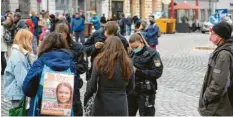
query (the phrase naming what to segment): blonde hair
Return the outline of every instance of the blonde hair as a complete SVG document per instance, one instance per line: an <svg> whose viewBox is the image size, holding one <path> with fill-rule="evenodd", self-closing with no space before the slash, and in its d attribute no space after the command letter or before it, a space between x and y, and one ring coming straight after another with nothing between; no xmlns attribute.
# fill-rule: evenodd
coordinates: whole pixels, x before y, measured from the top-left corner
<svg viewBox="0 0 233 117"><path fill-rule="evenodd" d="M33 10L31 10L30 13L34 16L36 16L36 12Z"/></svg>
<svg viewBox="0 0 233 117"><path fill-rule="evenodd" d="M22 53L24 49L25 50L26 50L30 53L32 52L32 48L31 44L32 46L31 42L32 44L33 35L29 30L25 29L20 29L16 34L14 39L14 43L12 44L16 44L19 45L19 48Z"/></svg>

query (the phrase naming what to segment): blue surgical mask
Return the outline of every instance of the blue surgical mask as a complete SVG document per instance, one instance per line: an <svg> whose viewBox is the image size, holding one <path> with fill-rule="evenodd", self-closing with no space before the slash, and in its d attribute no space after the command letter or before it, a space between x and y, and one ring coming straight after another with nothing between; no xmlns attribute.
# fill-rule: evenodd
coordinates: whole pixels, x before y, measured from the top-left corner
<svg viewBox="0 0 233 117"><path fill-rule="evenodd" d="M132 51L135 53L141 52L140 51L144 48L140 47L139 47L135 49Z"/></svg>

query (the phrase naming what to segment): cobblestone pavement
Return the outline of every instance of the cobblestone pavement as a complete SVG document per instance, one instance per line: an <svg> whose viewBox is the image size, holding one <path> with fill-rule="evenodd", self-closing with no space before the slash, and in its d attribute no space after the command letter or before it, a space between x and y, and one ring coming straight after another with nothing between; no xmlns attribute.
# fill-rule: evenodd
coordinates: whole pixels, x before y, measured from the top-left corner
<svg viewBox="0 0 233 117"><path fill-rule="evenodd" d="M172 115L181 116L199 116L197 109L198 103L198 99L201 87L207 66L208 58L209 55L212 50L195 50L194 47L213 46L208 40L208 34L193 33L189 34L180 34L176 34L166 35L162 35L159 41L158 51L160 52L163 61L164 67L164 71L162 77L158 81L158 87L155 104L156 110L156 116L168 116ZM8 110L10 107L10 103L6 101L3 101L3 94L1 96L1 108L2 116L8 115ZM83 95L85 91L86 83L85 83L81 90L81 98L83 102ZM85 75L80 76L85 80ZM3 80L1 80L1 81L3 85ZM1 92L3 93L3 87Z"/></svg>

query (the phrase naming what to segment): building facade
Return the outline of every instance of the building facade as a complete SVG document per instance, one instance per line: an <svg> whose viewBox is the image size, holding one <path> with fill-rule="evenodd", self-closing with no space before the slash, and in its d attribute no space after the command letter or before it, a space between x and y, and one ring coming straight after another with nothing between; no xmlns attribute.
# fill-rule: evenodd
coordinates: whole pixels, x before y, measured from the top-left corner
<svg viewBox="0 0 233 117"><path fill-rule="evenodd" d="M55 13L55 0L2 0L1 8L1 12L2 14L9 10L10 11L14 13L16 9L20 9L21 10L22 18L29 18L29 12L30 10L34 10L34 11L38 12L42 10L48 11L47 10L51 13ZM39 5L37 1L41 1L41 2Z"/></svg>
<svg viewBox="0 0 233 117"><path fill-rule="evenodd" d="M231 0L199 0L199 20L202 22L208 21L209 20L209 16L215 13L215 9L228 9L229 14L232 14L232 21L233 19L233 1ZM187 2L195 5L196 4L195 0L186 0ZM176 3L180 3L185 1L184 0L175 0ZM195 14L193 12L189 12L189 15L194 16Z"/></svg>
<svg viewBox="0 0 233 117"><path fill-rule="evenodd" d="M119 19L121 14L124 14L126 17L130 15L130 16L134 16L136 15L141 18L146 19L148 19L148 16L152 14L155 11L161 11L162 9L162 7L161 0L85 0L86 2L87 12L89 11L91 12L96 11L99 16L103 15L104 13L107 18L110 17L111 17L114 19Z"/></svg>

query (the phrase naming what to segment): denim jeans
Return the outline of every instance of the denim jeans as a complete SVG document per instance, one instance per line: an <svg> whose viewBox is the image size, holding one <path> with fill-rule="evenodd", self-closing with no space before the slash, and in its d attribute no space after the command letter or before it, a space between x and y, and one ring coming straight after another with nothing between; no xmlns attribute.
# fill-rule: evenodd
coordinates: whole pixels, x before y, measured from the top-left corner
<svg viewBox="0 0 233 117"><path fill-rule="evenodd" d="M132 31L131 26L132 25L127 25L127 35L130 36L131 34L131 29Z"/></svg>
<svg viewBox="0 0 233 117"><path fill-rule="evenodd" d="M76 42L79 42L79 37L81 40L80 41L83 45L85 43L84 32L85 31L80 31L82 32L75 32L75 38Z"/></svg>
<svg viewBox="0 0 233 117"><path fill-rule="evenodd" d="M34 36L32 42L32 44L33 54L37 55L37 51L38 49L37 48L39 43L38 42L39 39L38 38Z"/></svg>

